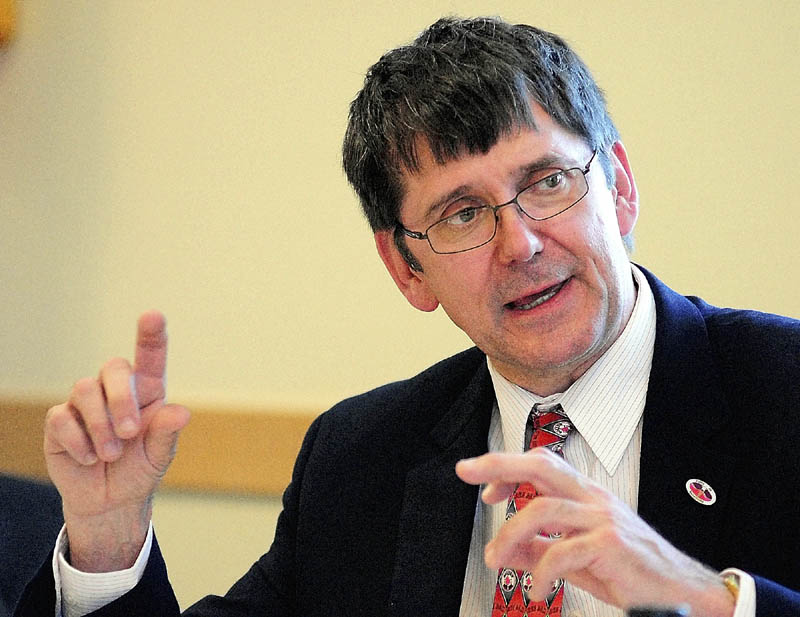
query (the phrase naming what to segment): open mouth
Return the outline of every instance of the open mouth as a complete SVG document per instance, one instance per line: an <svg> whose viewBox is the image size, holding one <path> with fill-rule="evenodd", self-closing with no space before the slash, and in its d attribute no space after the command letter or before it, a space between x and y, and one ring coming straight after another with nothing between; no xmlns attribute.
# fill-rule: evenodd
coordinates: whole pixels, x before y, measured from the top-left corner
<svg viewBox="0 0 800 617"><path fill-rule="evenodd" d="M546 302L555 296L564 286L570 280L568 279L535 294L524 297L506 304L506 308L519 311L529 310L538 306Z"/></svg>

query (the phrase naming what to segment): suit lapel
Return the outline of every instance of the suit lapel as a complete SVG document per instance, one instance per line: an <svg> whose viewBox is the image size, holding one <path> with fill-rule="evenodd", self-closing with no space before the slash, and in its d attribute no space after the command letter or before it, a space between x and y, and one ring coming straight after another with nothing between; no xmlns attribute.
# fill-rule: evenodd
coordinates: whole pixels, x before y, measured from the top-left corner
<svg viewBox="0 0 800 617"><path fill-rule="evenodd" d="M407 473L402 510L400 516L395 567L392 584L391 605L395 615L453 615L458 614L476 504L478 496L478 487L468 485L459 480L454 471L455 463L462 458L474 456L487 452L487 437L494 396L486 365L482 363L474 378L430 434L430 455Z"/></svg>
<svg viewBox="0 0 800 617"><path fill-rule="evenodd" d="M644 415L639 492L639 514L662 535L679 548L713 565L715 547L728 509L734 505L728 501L733 475L733 459L719 433L726 427L729 410L720 387L703 317L694 304L669 289L645 270L654 294L657 310L657 323L654 355ZM689 479L699 479L709 483L716 495L716 503L706 506L692 499L685 485Z"/></svg>

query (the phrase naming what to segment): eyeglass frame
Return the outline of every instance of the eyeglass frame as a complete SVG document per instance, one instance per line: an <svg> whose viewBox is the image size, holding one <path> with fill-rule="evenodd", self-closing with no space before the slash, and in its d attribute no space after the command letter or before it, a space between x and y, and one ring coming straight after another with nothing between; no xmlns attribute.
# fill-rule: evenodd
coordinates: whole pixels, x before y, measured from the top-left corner
<svg viewBox="0 0 800 617"><path fill-rule="evenodd" d="M532 220L539 222L551 219L569 210L585 198L590 189L588 180L585 176L589 173L591 164L595 159L598 152L595 148L589 160L583 168L575 167L564 169L553 167L554 173L563 173L575 171L582 173L586 186L586 191L574 202L556 213L543 217L536 217L531 215L522 207L518 201L519 196L536 184L545 180L555 174L551 174L524 187L510 200L501 204L493 206L486 204L475 209L491 209L494 215L494 230L490 237L485 241L475 246L455 251L437 251L433 246L428 235L431 228L444 221L449 217L440 219L428 226L424 232L409 230L398 220L396 220L396 229L405 235L414 239L427 241L432 251L437 254L458 254L479 248L491 242L496 236L499 218L497 214L498 210L513 203L522 214Z"/></svg>

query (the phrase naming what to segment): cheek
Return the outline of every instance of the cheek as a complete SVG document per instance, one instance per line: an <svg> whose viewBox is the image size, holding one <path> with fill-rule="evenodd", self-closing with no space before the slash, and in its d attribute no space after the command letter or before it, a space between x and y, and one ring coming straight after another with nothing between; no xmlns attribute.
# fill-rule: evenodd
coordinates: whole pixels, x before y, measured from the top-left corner
<svg viewBox="0 0 800 617"><path fill-rule="evenodd" d="M437 256L438 262L423 265L427 284L448 313L463 311L472 306L486 293L488 276L486 264L483 260L477 259L479 250L462 254Z"/></svg>
<svg viewBox="0 0 800 617"><path fill-rule="evenodd" d="M628 261L615 213L611 204L603 208L596 211L594 216L585 221L582 230L583 240L586 256L600 265L604 264L609 266L621 260Z"/></svg>
<svg viewBox="0 0 800 617"><path fill-rule="evenodd" d="M591 314L590 320L604 319L604 315L614 311L614 306L618 301L620 281L625 268L629 269L629 262L616 226L609 226L607 221L599 218L583 220L584 226L570 238L570 251L579 263L579 279L583 284L586 295L584 311Z"/></svg>

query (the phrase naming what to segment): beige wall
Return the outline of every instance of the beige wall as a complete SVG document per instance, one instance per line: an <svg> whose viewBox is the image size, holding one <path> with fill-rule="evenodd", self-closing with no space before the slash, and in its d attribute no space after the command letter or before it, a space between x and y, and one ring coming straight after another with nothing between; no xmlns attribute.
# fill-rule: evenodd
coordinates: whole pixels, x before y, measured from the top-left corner
<svg viewBox="0 0 800 617"><path fill-rule="evenodd" d="M185 608L208 594L223 595L238 578L242 576L271 544L281 504L280 498L233 495L210 495L164 491L156 497L154 508L154 526L162 552L167 563L170 580L181 608Z"/></svg>
<svg viewBox="0 0 800 617"><path fill-rule="evenodd" d="M606 91L632 160L643 201L636 258L683 292L700 294L717 303L750 306L800 317L797 197L800 193L797 37L800 3L698 2L683 0L656 4L634 0L564 4L550 1L365 3L312 3L155 1L67 2L19 1L18 38L0 54L0 218L4 232L0 253L0 393L63 395L77 376L94 373L104 357L129 353L136 314L149 307L161 307L170 318L172 340L171 397L207 403L276 405L319 410L342 397L409 374L469 343L441 314L420 314L408 306L384 272L339 165L339 149L348 105L369 65L385 49L405 41L441 13L497 13L559 31L578 48Z"/></svg>
<svg viewBox="0 0 800 617"><path fill-rule="evenodd" d="M643 2L637 0L573 3L543 1L340 3L198 2L193 0L81 2L19 1L18 35L12 46L0 52L0 372L0 394L62 397L76 377L93 373L107 355L129 353L137 313L154 306L168 313L172 334L171 393L174 399L214 404L318 410L345 396L412 373L469 343L442 315L415 313L396 291L374 253L371 238L339 168L339 149L348 105L369 65L387 48L403 42L442 13L497 14L557 30L577 47L606 91L635 169L642 198L636 257L678 289L723 304L754 307L800 317L798 213L800 143L797 45L800 5L794 2ZM157 500L156 523L182 605L206 591L222 592L269 544L276 502L165 493Z"/></svg>

